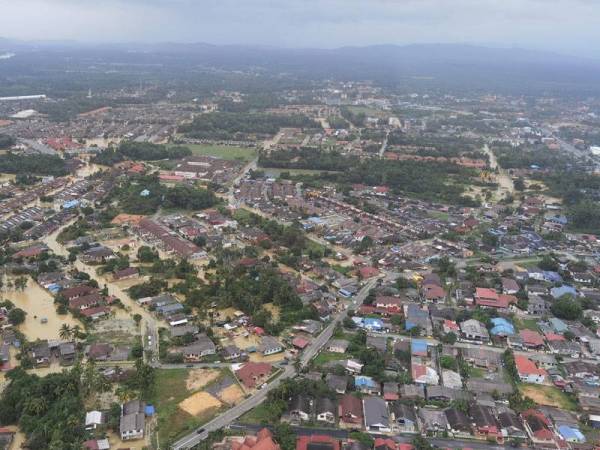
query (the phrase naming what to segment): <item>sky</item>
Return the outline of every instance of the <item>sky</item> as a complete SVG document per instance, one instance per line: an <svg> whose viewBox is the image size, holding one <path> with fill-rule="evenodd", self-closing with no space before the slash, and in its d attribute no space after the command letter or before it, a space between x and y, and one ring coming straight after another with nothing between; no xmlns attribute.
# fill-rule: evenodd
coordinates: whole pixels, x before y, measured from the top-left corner
<svg viewBox="0 0 600 450"><path fill-rule="evenodd" d="M308 47L327 48L381 44L457 43L547 50L569 54L600 58L600 0L0 0L0 37L24 40L73 40L85 42L201 42L217 44L243 44L285 47Z"/></svg>

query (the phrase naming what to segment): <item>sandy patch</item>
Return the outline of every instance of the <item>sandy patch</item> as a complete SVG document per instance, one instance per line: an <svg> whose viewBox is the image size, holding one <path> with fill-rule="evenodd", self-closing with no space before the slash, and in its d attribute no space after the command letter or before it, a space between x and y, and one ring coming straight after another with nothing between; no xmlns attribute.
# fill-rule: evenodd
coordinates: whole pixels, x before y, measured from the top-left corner
<svg viewBox="0 0 600 450"><path fill-rule="evenodd" d="M217 394L218 398L223 402L230 405L236 404L243 398L244 394L240 387L236 384L234 384L224 389Z"/></svg>
<svg viewBox="0 0 600 450"><path fill-rule="evenodd" d="M179 408L191 415L197 416L208 411L212 409L219 408L222 403L216 398L208 393L204 392L198 392L179 403Z"/></svg>
<svg viewBox="0 0 600 450"><path fill-rule="evenodd" d="M189 371L188 377L186 380L186 387L188 391L195 391L200 389L207 385L218 378L220 374L219 370L205 369L193 369Z"/></svg>
<svg viewBox="0 0 600 450"><path fill-rule="evenodd" d="M275 322L279 321L280 315L280 311L279 307L271 303L270 303L262 305L264 308L271 313L272 317Z"/></svg>

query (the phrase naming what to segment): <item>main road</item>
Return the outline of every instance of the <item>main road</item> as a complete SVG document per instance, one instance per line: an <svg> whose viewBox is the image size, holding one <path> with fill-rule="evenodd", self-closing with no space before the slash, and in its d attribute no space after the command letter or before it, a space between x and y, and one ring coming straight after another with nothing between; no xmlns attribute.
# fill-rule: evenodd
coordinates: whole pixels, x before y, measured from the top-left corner
<svg viewBox="0 0 600 450"><path fill-rule="evenodd" d="M252 396L218 416L200 428L178 440L170 447L174 450L180 450L189 449L198 444L206 438L210 432L218 430L229 425L247 412L261 404L266 398L268 393L280 385L283 380L294 377L297 373L296 367L293 365L284 366L283 373L264 388L256 391ZM301 368L306 366L310 360L318 354L332 336L337 325L347 317L349 308L346 308L335 316L325 329L314 339L304 351L299 359ZM375 285L377 281L376 279L370 279L362 288L353 299L352 307L360 305L367 296L369 292Z"/></svg>

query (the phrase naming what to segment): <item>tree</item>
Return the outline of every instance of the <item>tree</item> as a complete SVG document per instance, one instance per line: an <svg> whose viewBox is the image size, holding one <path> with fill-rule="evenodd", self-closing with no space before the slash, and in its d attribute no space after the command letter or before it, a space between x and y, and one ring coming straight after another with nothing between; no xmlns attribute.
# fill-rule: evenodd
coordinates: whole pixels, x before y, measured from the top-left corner
<svg viewBox="0 0 600 450"><path fill-rule="evenodd" d="M549 255L544 255L542 259L538 264L538 267L543 270L552 271L557 271L559 267L557 262Z"/></svg>
<svg viewBox="0 0 600 450"><path fill-rule="evenodd" d="M427 439L421 436L417 436L412 440L412 444L415 450L433 450L433 446L429 443Z"/></svg>
<svg viewBox="0 0 600 450"><path fill-rule="evenodd" d="M24 322L27 314L25 311L19 308L14 308L9 311L8 315L8 319L10 323L14 326L16 326Z"/></svg>
<svg viewBox="0 0 600 450"><path fill-rule="evenodd" d="M570 320L576 320L580 318L582 314L582 309L578 301L577 301L569 295L565 295L553 302L551 306L551 310L553 314L557 317L561 319Z"/></svg>
<svg viewBox="0 0 600 450"><path fill-rule="evenodd" d="M138 327L142 319L142 316L138 313L137 313L133 315L133 319L135 322Z"/></svg>
<svg viewBox="0 0 600 450"><path fill-rule="evenodd" d="M72 336L72 332L70 326L67 324L62 324L59 330L59 335L61 339L65 340L69 340Z"/></svg>
<svg viewBox="0 0 600 450"><path fill-rule="evenodd" d="M446 344L453 345L456 343L457 339L457 337L455 333L453 332L448 332L450 333L446 333L442 338L442 342Z"/></svg>
<svg viewBox="0 0 600 450"><path fill-rule="evenodd" d="M18 277L14 280L14 288L19 291L24 291L27 286L28 281L26 277L22 276Z"/></svg>

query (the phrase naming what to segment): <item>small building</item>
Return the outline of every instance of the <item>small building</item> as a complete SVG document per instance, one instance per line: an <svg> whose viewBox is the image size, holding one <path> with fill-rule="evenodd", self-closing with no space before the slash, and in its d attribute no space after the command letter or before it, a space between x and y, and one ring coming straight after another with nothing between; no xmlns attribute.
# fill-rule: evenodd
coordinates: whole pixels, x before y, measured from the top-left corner
<svg viewBox="0 0 600 450"><path fill-rule="evenodd" d="M365 428L368 432L391 432L391 427L390 418L386 402L381 397L371 397L363 398L363 405Z"/></svg>

